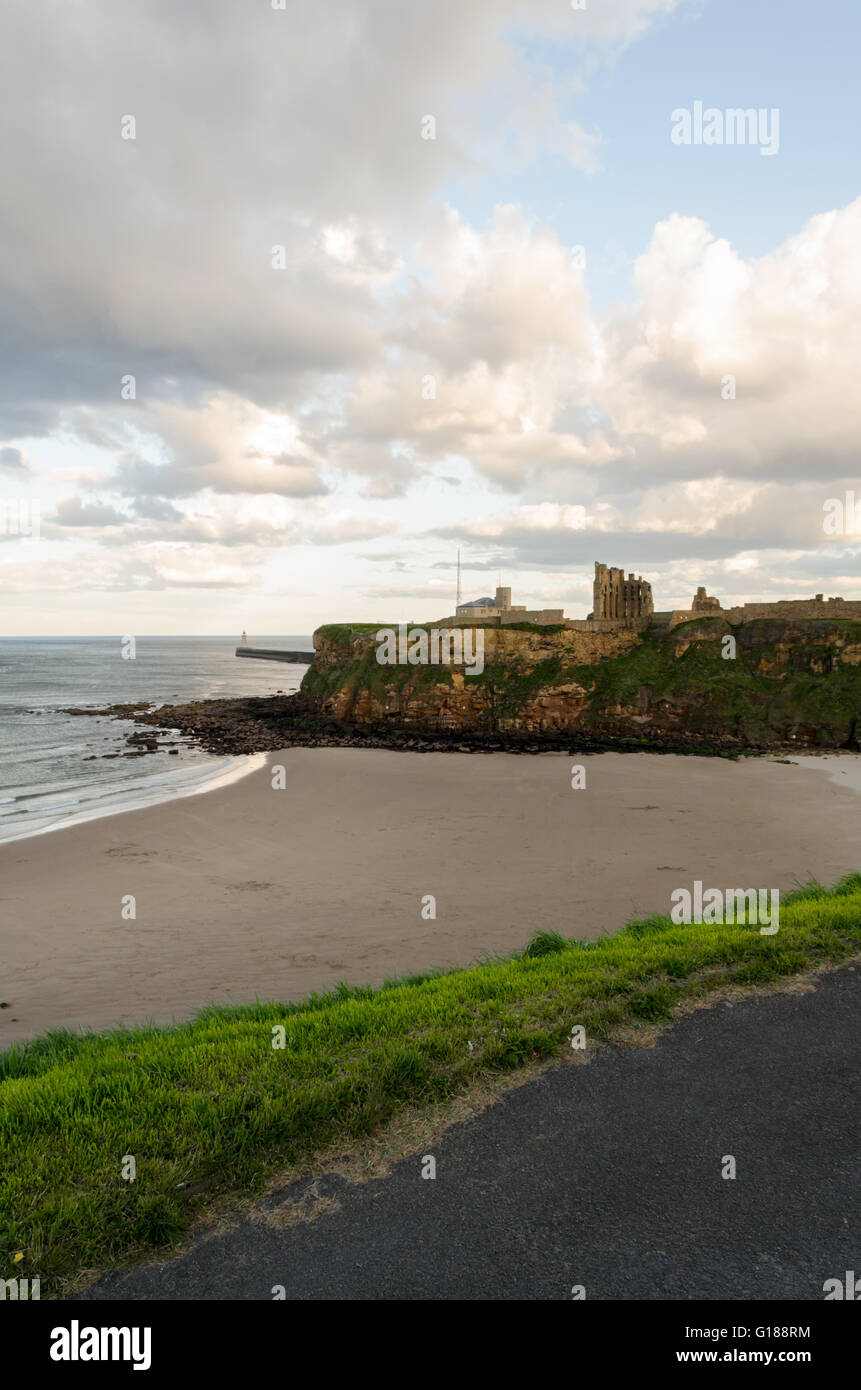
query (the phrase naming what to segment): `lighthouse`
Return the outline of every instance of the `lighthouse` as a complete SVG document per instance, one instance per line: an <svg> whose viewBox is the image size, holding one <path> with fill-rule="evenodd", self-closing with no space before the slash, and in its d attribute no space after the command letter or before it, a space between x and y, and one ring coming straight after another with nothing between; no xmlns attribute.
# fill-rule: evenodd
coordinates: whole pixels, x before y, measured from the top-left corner
<svg viewBox="0 0 861 1390"><path fill-rule="evenodd" d="M248 647L247 635L244 629L241 638L240 646L244 648Z"/></svg>

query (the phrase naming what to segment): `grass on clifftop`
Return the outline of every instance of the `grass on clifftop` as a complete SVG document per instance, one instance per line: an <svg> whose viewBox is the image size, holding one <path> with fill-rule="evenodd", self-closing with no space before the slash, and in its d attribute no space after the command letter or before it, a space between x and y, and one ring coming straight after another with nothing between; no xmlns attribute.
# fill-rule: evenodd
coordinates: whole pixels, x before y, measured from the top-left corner
<svg viewBox="0 0 861 1390"><path fill-rule="evenodd" d="M85 1035L55 1032L0 1055L0 1278L41 1278L43 1296L60 1293L82 1269L106 1269L126 1259L166 1249L208 1205L262 1189L265 1178L335 1142L345 1145L375 1129L404 1106L446 1100L483 1076L560 1054L575 1024L584 1026L590 1047L634 1022L668 1019L679 1004L725 985L756 986L861 952L861 872L827 890L813 882L782 900L778 935L767 937L748 925L675 925L660 915L632 922L615 936L569 941L555 933L538 932L522 953L466 969L396 980L378 990L345 986L297 1003L207 1009L186 1025ZM133 1185L122 1178L124 1156L134 1155L138 1174ZM273 1050L273 1029L283 1025L286 1047Z"/></svg>

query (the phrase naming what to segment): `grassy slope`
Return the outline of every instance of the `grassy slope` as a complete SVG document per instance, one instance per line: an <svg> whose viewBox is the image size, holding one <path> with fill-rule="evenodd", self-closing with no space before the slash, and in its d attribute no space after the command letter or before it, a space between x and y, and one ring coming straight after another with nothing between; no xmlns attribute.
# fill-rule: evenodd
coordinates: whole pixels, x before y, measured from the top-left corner
<svg viewBox="0 0 861 1390"><path fill-rule="evenodd" d="M45 1295L84 1268L100 1268L168 1244L213 1200L259 1189L266 1176L336 1141L345 1143L374 1129L402 1106L449 1098L485 1074L557 1054L575 1024L583 1024L591 1044L634 1020L667 1019L678 1003L728 983L754 985L861 952L861 873L851 875L829 892L814 883L783 901L779 934L763 937L754 925L676 926L663 916L632 922L622 932L590 943L540 934L520 955L467 969L397 981L377 990L347 987L294 1004L262 1004L205 1011L186 1025L80 1036L57 1032L0 1055L0 1212L2 1277L41 1277ZM125 1154L136 1156L138 1178L132 1186L120 1176ZM284 1024L287 1048L272 1049L272 1028Z"/></svg>
<svg viewBox="0 0 861 1390"><path fill-rule="evenodd" d="M861 709L861 666L840 666L821 675L811 670L810 663L817 659L828 665L835 652L823 639L821 629L841 629L851 641L861 641L861 624L847 620L813 623L801 643L794 634L788 643L787 664L778 667L779 647L787 644L785 623L780 620L762 620L754 627L733 629L739 642L736 659L724 660L719 641L705 640L695 643L679 658L673 657L673 644L685 634L685 627L703 626L702 619L698 624L680 625L670 634L648 634L645 641L625 655L594 667L581 667L575 678L595 686L590 703L591 718L599 719L601 710L610 704L634 705L641 685L652 684L654 698L691 704L698 719L721 726L727 734L752 739L774 739L789 724L814 724L824 742L839 742L846 738ZM760 662L775 662L775 675L760 675L757 668Z"/></svg>

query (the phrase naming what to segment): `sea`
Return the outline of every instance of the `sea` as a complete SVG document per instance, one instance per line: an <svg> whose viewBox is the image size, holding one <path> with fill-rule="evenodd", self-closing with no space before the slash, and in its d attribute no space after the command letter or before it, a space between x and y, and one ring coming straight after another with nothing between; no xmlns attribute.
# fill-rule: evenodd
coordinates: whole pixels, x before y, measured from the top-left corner
<svg viewBox="0 0 861 1390"><path fill-rule="evenodd" d="M296 692L308 666L235 656L237 635L227 637L136 637L132 655L128 640L117 637L0 637L0 843L46 833L74 823L206 791L244 775L263 758L220 756L180 745L176 757L163 750L140 758L104 757L129 751L124 737L131 731L149 732L141 726L107 717L69 715L65 710L146 701L159 705L211 698ZM310 634L248 636L249 646L313 651Z"/></svg>

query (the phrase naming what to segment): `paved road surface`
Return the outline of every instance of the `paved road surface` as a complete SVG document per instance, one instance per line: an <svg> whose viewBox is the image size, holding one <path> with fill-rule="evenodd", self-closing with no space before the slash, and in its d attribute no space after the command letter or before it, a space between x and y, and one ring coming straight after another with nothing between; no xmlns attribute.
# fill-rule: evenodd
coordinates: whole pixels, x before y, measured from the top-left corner
<svg viewBox="0 0 861 1390"><path fill-rule="evenodd" d="M327 1177L319 1190L340 1200L341 1208L310 1223L278 1229L254 1220L198 1245L177 1262L108 1277L87 1292L87 1299L271 1299L273 1286L284 1285L288 1299L569 1299L573 1285L583 1284L588 1299L823 1299L823 1281L861 1268L859 1101L861 1093L861 969L849 966L817 979L814 991L761 995L686 1016L650 1049L607 1048L587 1066L558 1066L447 1132L430 1149L437 1158L437 1179L422 1180L420 1154L399 1163L386 1178L355 1185ZM736 1159L736 1179L720 1177L725 1154Z"/></svg>

